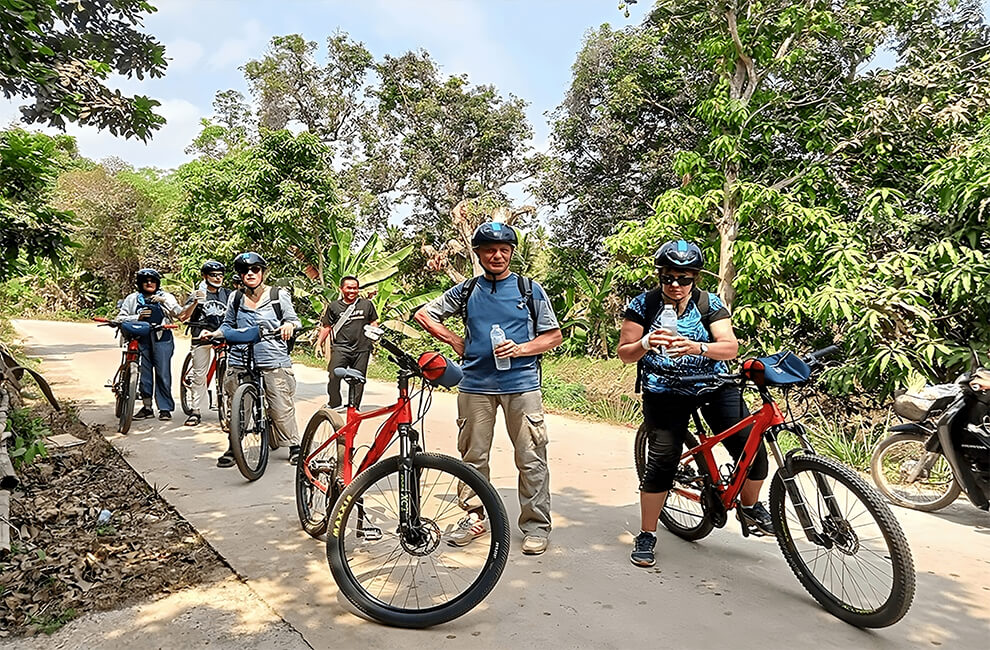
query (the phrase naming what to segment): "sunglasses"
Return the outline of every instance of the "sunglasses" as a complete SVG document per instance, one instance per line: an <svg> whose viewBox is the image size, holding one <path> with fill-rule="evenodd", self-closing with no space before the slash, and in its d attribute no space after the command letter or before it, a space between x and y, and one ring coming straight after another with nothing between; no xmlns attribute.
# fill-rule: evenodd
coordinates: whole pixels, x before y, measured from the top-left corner
<svg viewBox="0 0 990 650"><path fill-rule="evenodd" d="M249 267L243 272L246 273L261 274L265 268L259 265L253 265Z"/></svg>
<svg viewBox="0 0 990 650"><path fill-rule="evenodd" d="M224 276L223 272L212 272L210 273L206 273L207 277L218 277L222 278Z"/></svg>
<svg viewBox="0 0 990 650"><path fill-rule="evenodd" d="M695 283L695 278L690 276L660 275L660 281L662 285L690 286Z"/></svg>

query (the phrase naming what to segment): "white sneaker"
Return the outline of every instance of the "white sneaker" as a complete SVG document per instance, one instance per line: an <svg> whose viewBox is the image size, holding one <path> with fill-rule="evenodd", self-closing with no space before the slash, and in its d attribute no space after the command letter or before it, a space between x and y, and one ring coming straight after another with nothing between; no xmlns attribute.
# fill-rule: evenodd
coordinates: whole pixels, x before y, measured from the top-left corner
<svg viewBox="0 0 990 650"><path fill-rule="evenodd" d="M470 513L459 521L457 527L447 536L447 543L452 546L466 546L475 539L489 532L489 524L487 518L481 519L476 513Z"/></svg>

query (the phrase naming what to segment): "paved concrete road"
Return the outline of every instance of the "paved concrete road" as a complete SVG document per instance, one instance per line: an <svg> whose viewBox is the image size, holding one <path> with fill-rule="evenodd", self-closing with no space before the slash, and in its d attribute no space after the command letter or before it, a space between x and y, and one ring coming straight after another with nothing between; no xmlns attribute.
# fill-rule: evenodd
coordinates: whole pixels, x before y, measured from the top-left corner
<svg viewBox="0 0 990 650"><path fill-rule="evenodd" d="M520 555L520 533L514 531L512 556L500 583L480 607L447 625L425 631L394 630L356 617L330 578L323 544L300 531L295 512L291 470L283 450L276 453L264 478L247 484L234 469L218 470L213 463L225 445L218 426L183 427L182 420L136 422L128 436L108 435L115 446L186 517L264 600L315 648L350 646L375 648L414 644L433 647L471 647L620 648L639 646L689 648L736 647L895 648L937 646L985 649L990 637L990 523L985 515L961 501L935 515L896 510L910 542L918 576L917 598L906 618L890 629L863 632L832 617L805 593L788 568L773 539L744 539L732 524L698 543L687 543L660 531L658 567L645 571L628 563L632 531L638 532L638 504L629 429L549 415L554 524L551 548L540 558ZM110 392L102 386L120 360L111 331L86 324L14 321L30 355L43 358L43 370L61 395L78 401L84 419L114 428ZM427 448L454 453L454 397L437 394L425 425ZM512 453L505 434L496 436L492 477L514 522L518 514ZM296 365L298 384L297 416L302 425L325 399L325 372ZM365 394L365 405L390 403L395 387L371 382ZM172 365L177 376L187 346L180 342Z"/></svg>

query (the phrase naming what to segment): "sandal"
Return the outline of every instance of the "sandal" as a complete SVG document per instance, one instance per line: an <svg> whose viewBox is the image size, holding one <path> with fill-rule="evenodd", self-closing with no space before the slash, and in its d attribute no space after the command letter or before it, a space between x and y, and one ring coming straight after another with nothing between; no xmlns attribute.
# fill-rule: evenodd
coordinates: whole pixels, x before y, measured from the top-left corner
<svg viewBox="0 0 990 650"><path fill-rule="evenodd" d="M187 419L184 424L186 426L197 426L201 421L201 415L197 413L192 413Z"/></svg>
<svg viewBox="0 0 990 650"><path fill-rule="evenodd" d="M217 467L222 468L226 468L234 466L236 461L233 456L233 452L228 449L223 455L218 458L216 463Z"/></svg>

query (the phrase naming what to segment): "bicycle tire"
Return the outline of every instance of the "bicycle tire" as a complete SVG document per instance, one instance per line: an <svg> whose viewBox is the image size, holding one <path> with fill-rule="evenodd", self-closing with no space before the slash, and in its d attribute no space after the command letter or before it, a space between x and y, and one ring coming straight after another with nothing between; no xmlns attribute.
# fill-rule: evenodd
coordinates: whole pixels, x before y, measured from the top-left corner
<svg viewBox="0 0 990 650"><path fill-rule="evenodd" d="M126 396L123 390L121 390L123 379L126 373L127 364L122 364L119 368L111 384L115 399L115 403L114 418L118 420L123 412L126 400Z"/></svg>
<svg viewBox="0 0 990 650"><path fill-rule="evenodd" d="M707 482L708 472L701 455L696 455L684 462L679 463L673 487L668 493L664 506L660 513L659 520L670 532L687 541L695 541L703 538L710 534L714 528L714 524L708 516L701 498L701 489ZM636 435L634 442L634 455L638 478L642 481L645 471L648 453L648 428L641 426ZM692 434L688 433L685 441L689 448L697 446L698 442Z"/></svg>
<svg viewBox="0 0 990 650"><path fill-rule="evenodd" d="M184 360L180 377L180 401L183 412L188 416L192 414L193 410L191 405L193 389L191 382L191 378L189 375L193 368L193 357L191 352L186 355Z"/></svg>
<svg viewBox="0 0 990 650"><path fill-rule="evenodd" d="M889 626L900 620L910 608L915 593L915 577L911 553L903 531L883 497L851 469L834 460L817 456L800 455L792 457L790 465L796 487L807 506L815 530L829 541L830 547L809 541L794 512L780 470L774 475L770 492L770 506L779 546L792 571L809 594L831 614L853 625L864 628L879 628ZM843 515L837 522L829 512L821 490L822 482L829 486L833 502ZM889 579L876 563L868 564L867 553L878 560L889 561ZM867 591L858 582L860 578L868 580L878 576L884 584L878 589L872 583ZM863 567L851 567L844 558L854 558L865 563ZM876 596L877 603L864 602L872 595ZM806 555L815 554L809 565ZM818 568L823 571L821 576L815 575ZM842 584L836 590L836 579Z"/></svg>
<svg viewBox="0 0 990 650"><path fill-rule="evenodd" d="M221 357L217 362L214 378L214 384L216 389L218 418L222 428L226 428L227 416L227 407L223 385L226 374L226 361L225 357Z"/></svg>
<svg viewBox="0 0 990 650"><path fill-rule="evenodd" d="M309 420L302 438L300 458L296 466L295 479L295 493L297 512L303 530L313 537L318 538L325 534L328 526L328 512L336 502L343 489L336 443L330 445L310 462L310 472L315 476L322 476L321 481L329 486L327 493L315 487L305 473L306 459L337 430L334 420L324 409L319 409ZM324 425L329 425L329 431L325 430Z"/></svg>
<svg viewBox="0 0 990 650"><path fill-rule="evenodd" d="M266 423L258 420L255 413L255 404L259 398L256 387L251 382L239 385L233 396L231 410L231 421L229 439L236 465L243 476L249 481L255 481L264 474L269 457L268 435Z"/></svg>
<svg viewBox="0 0 990 650"><path fill-rule="evenodd" d="M124 393L122 408L119 415L118 424L118 432L123 435L128 433L133 420L134 411L138 389L139 379L139 367L137 362L132 361L128 363L124 371L125 375L121 381L121 386Z"/></svg>
<svg viewBox="0 0 990 650"><path fill-rule="evenodd" d="M373 619L387 625L409 628L424 628L448 622L470 611L488 595L501 577L509 553L509 522L502 502L494 488L475 469L451 457L428 453L416 453L412 460L423 494L418 505L428 539L410 542L399 534L396 524L386 524L386 517L395 512L401 459L396 456L377 462L358 476L343 492L334 507L327 536L328 562L339 589L355 607ZM487 515L490 532L475 539L467 546L453 546L444 543L443 537L457 527L454 522L464 514L457 503L458 482L463 482L478 495ZM396 601L399 592L386 600L385 591L397 574L399 582L411 574L414 581L415 607L408 607L411 594L407 591L401 607ZM384 554L385 560L410 558L404 570L371 569L371 577L366 567L376 550ZM447 581L435 599L420 583L433 579ZM460 581L468 585L448 600L447 589L454 590ZM359 565L362 569L360 577L373 581L367 587L354 572ZM379 539L367 540L369 529L378 530ZM351 566L352 545L359 556L357 565ZM380 589L374 583L375 577L385 579ZM456 556L454 569L444 563ZM478 571L473 579L465 575L473 569ZM358 526L362 514L367 518L362 528ZM427 598L431 601L424 608L422 601ZM420 545L417 549L409 548L414 542ZM443 510L433 514L433 506ZM436 488L442 479L446 485ZM355 512L359 520L351 520Z"/></svg>
<svg viewBox="0 0 990 650"><path fill-rule="evenodd" d="M943 455L938 454L931 467L924 471L925 475L912 483L905 482L906 474L914 468L928 452L924 449L929 436L923 434L897 433L880 442L872 456L870 466L872 478L880 492L893 504L910 509L927 512L935 511L950 505L961 493L961 488L955 478L950 465ZM923 494L926 488L931 490L931 494Z"/></svg>

